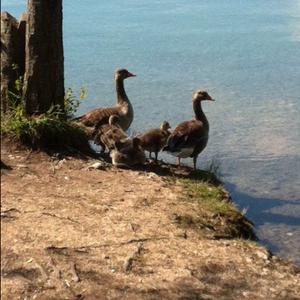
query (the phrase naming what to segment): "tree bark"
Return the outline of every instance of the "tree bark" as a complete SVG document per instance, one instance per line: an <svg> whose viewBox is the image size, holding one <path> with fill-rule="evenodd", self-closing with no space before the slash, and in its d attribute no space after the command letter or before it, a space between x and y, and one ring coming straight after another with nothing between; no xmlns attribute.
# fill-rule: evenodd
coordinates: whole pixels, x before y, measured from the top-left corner
<svg viewBox="0 0 300 300"><path fill-rule="evenodd" d="M12 16L6 12L2 12L1 15L1 111L5 112L9 109L9 104L8 91L15 92L15 82L18 77L24 75L25 57L25 38L26 18L26 14L24 14L19 22ZM13 67L14 64L17 67Z"/></svg>
<svg viewBox="0 0 300 300"><path fill-rule="evenodd" d="M28 0L28 17L25 48L26 52L24 90L24 100L26 112L30 115L44 113L53 105L58 105L64 109L64 64L63 47L62 24L62 0Z"/></svg>

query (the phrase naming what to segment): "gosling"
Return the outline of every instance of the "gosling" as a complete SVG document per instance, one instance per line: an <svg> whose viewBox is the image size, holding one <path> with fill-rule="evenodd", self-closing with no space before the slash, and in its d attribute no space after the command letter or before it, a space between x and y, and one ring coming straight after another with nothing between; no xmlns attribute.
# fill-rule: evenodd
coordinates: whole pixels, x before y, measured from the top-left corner
<svg viewBox="0 0 300 300"><path fill-rule="evenodd" d="M151 155L153 151L155 154L155 162L157 162L158 154L158 152L162 150L164 146L166 146L168 138L169 137L171 133L169 130L171 128L170 124L166 121L164 121L159 128L152 129L144 133L137 136L140 140L140 145L144 150L149 152L149 158L151 158Z"/></svg>
<svg viewBox="0 0 300 300"><path fill-rule="evenodd" d="M112 159L112 164L118 167L130 167L136 165L141 165L145 163L146 159L145 154L143 150L140 146L140 140L137 138L133 138L130 144L128 146L128 141L124 142L122 141L118 142L115 144L115 148L111 151L110 155Z"/></svg>
<svg viewBox="0 0 300 300"><path fill-rule="evenodd" d="M97 131L96 136L95 134L94 142L102 147L102 152L105 152L106 149L109 152L115 148L115 144L128 139L127 135L120 126L119 123L119 118L117 115L113 115L109 117L109 124L102 125Z"/></svg>

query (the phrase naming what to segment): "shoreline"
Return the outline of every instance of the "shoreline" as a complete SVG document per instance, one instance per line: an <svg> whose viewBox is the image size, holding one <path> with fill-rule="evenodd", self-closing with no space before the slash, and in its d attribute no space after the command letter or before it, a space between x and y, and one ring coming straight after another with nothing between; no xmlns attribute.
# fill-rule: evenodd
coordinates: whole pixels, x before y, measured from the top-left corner
<svg viewBox="0 0 300 300"><path fill-rule="evenodd" d="M44 153L10 148L4 143L1 150L1 159L13 169L2 174L2 205L1 209L2 257L2 297L7 300L14 296L38 297L45 299L60 297L68 299L75 296L79 299L155 299L194 299L204 296L208 299L223 298L237 299L296 298L300 293L300 272L296 266L273 255L265 248L244 237L238 224L243 221L247 229L251 228L244 217L232 204L228 193L221 187L203 180L209 173L197 172L195 178L190 178L188 167L180 172L168 165L158 166L149 165L137 170L117 169L102 161L96 170L93 165L100 160L59 155L50 156Z"/></svg>

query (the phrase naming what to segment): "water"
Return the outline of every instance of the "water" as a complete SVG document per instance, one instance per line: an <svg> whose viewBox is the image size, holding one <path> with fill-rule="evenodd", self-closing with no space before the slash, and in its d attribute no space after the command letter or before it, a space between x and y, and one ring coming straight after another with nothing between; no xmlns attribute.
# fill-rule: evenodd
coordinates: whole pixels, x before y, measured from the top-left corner
<svg viewBox="0 0 300 300"><path fill-rule="evenodd" d="M116 68L123 67L139 76L126 80L126 89L135 109L135 117L131 130L136 133L157 125L167 119L173 126L192 117L191 94L197 88L205 88L217 101L213 103L203 103L211 126L209 145L198 160L200 168L213 158L220 163L224 181L240 208L247 208L247 215L255 222L258 236L275 253L300 263L300 117L300 1L217 0L213 1L150 1L135 0L95 1L64 0L64 13L65 78L67 87L72 87L76 90L83 86L89 90L88 99L80 106L79 114L100 106L111 105L115 100L113 73ZM8 10L18 17L25 8L26 1L7 0L2 2L2 10Z"/></svg>

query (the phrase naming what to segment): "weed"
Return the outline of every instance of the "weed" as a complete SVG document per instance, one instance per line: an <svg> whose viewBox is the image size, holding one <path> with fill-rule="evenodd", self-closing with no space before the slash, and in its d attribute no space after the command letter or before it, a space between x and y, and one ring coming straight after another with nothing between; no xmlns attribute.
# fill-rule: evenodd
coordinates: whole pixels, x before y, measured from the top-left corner
<svg viewBox="0 0 300 300"><path fill-rule="evenodd" d="M46 148L79 149L86 152L89 148L86 134L82 129L68 121L69 118L73 116L79 106L80 100L74 96L72 89L68 89L66 94L65 101L66 108L63 112L58 105L54 105L45 113L38 116L27 116L22 101L23 78L19 77L15 82L14 90L9 92L9 109L4 115L1 111L1 135L13 138L22 143L34 148ZM86 94L86 90L81 88L80 95L80 99L84 98Z"/></svg>
<svg viewBox="0 0 300 300"><path fill-rule="evenodd" d="M23 76L20 76L18 71L19 69L18 65L14 64L12 64L12 69L16 74L16 78L13 89L11 90L9 90L7 95L8 97L8 108L9 110L13 110L15 109L21 104L22 100L22 94L23 90L24 80Z"/></svg>
<svg viewBox="0 0 300 300"><path fill-rule="evenodd" d="M82 100L86 98L87 94L87 90L86 89L82 87L79 92L79 97L77 97L74 95L74 91L70 88L67 89L65 94L64 103L64 112L67 118L73 118Z"/></svg>
<svg viewBox="0 0 300 300"><path fill-rule="evenodd" d="M186 227L189 223L192 228L209 230L210 236L213 231L213 238L217 239L220 238L245 238L255 240L256 238L253 229L253 225L238 209L231 200L231 199L227 191L226 192L221 184L217 186L206 181L195 179L180 179L181 184L183 185L184 193L182 200L196 202L197 210L197 216L181 216L181 223Z"/></svg>
<svg viewBox="0 0 300 300"><path fill-rule="evenodd" d="M221 161L216 158L214 158L206 165L208 166L204 169L207 171L211 174L213 174L216 178L221 179Z"/></svg>

